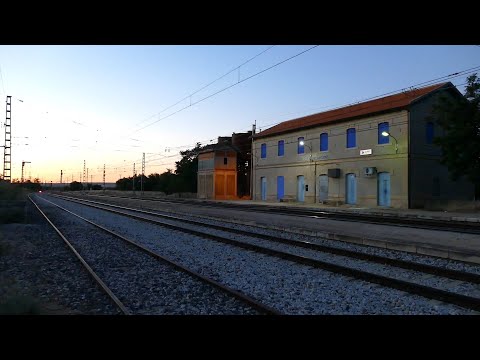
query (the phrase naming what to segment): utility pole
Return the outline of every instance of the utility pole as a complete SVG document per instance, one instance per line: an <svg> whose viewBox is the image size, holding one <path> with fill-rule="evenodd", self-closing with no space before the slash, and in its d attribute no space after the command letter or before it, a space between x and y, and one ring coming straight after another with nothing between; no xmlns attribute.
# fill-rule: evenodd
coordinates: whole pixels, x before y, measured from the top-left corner
<svg viewBox="0 0 480 360"><path fill-rule="evenodd" d="M7 96L6 103L6 110L5 133L4 154L4 158L3 179L4 181L11 182L11 96Z"/></svg>
<svg viewBox="0 0 480 360"><path fill-rule="evenodd" d="M62 189L64 187L62 186L63 184L63 170L61 170L60 183Z"/></svg>
<svg viewBox="0 0 480 360"><path fill-rule="evenodd" d="M88 181L88 170L89 170L87 167L86 172L86 178L87 190L89 190Z"/></svg>
<svg viewBox="0 0 480 360"><path fill-rule="evenodd" d="M142 162L142 167L141 184L141 196L143 197L144 192L143 187L143 179L145 171L145 153L143 153Z"/></svg>
<svg viewBox="0 0 480 360"><path fill-rule="evenodd" d="M133 175L132 179L133 183L132 186L133 184L132 190L133 188L133 193L135 196L135 163L133 163Z"/></svg>
<svg viewBox="0 0 480 360"><path fill-rule="evenodd" d="M250 196L251 200L255 200L254 195L254 190L255 192L254 185L254 176L253 172L254 168L253 163L253 156L254 148L253 141L256 129L256 119L255 122L252 126L252 136L251 151L250 170Z"/></svg>
<svg viewBox="0 0 480 360"><path fill-rule="evenodd" d="M105 192L105 165L104 163L103 174L103 192Z"/></svg>
<svg viewBox="0 0 480 360"><path fill-rule="evenodd" d="M32 163L28 161L22 161L22 165L21 180L22 185L24 182L24 167L25 163Z"/></svg>
<svg viewBox="0 0 480 360"><path fill-rule="evenodd" d="M84 160L83 174L83 178L82 189L83 191L83 183L85 183L86 167L86 161Z"/></svg>

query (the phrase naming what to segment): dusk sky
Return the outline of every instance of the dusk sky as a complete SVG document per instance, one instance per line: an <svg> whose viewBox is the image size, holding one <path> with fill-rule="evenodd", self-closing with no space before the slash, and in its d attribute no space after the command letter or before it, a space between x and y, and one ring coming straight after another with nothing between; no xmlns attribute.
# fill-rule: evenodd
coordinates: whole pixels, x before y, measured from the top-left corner
<svg viewBox="0 0 480 360"><path fill-rule="evenodd" d="M423 46L357 46L271 45L223 45L79 46L54 45L12 46L0 45L0 95L4 102L7 95L12 96L12 179L21 179L21 161L31 161L25 167L25 178L59 182L62 169L64 182L80 181L84 160L94 183L101 183L105 164L107 182L115 182L118 178L131 176L135 165L137 174L141 173L142 152L146 153L146 175L175 169L175 162L180 159L179 151L193 148L198 141L203 145L216 142L217 137L250 130L256 120L257 128L263 130L280 122L326 110L406 88L464 70L480 66L480 45ZM466 75L449 79L463 94ZM1 146L4 138L5 104L1 110ZM259 72L311 48L313 49L263 72ZM237 85L195 104L199 101L240 81ZM198 92L202 88L232 70L229 74Z"/></svg>

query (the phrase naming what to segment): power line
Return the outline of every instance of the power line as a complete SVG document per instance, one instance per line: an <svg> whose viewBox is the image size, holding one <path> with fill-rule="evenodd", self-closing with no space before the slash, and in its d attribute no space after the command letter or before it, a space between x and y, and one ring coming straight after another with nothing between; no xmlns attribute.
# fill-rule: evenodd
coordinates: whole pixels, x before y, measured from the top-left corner
<svg viewBox="0 0 480 360"><path fill-rule="evenodd" d="M208 84L204 86L192 93L183 98L174 104L169 106L158 113L157 113L138 123L135 125L137 126L155 116L159 115L169 109L173 107L201 91L230 74L236 70L240 69L240 67L255 59L256 58L269 50L275 46L276 45L272 45L258 54L249 59L218 78L214 80Z"/></svg>
<svg viewBox="0 0 480 360"><path fill-rule="evenodd" d="M411 88L414 88L421 85L429 86L430 85L434 85L434 82L440 80L449 80L472 73L480 69L480 65L472 68L464 70L434 79L415 84L411 86L392 91L364 99L341 105L337 105L329 107L321 107L326 110L324 112L341 108L347 107L368 101L383 97L390 95L396 94ZM259 123L258 127L269 127L277 125L283 122L288 120L284 120L276 123L261 125ZM465 84L460 84L456 86L461 86ZM309 115L314 115L314 113ZM309 116L308 114L304 116ZM295 119L288 119L293 120Z"/></svg>
<svg viewBox="0 0 480 360"><path fill-rule="evenodd" d="M343 128L346 129L351 127L356 128L357 124L355 123L358 121L362 121L365 119L357 119L359 120L346 121L331 128L331 124L319 124L315 127L328 126L328 138L342 136L344 136L347 134L343 132L341 133L335 133ZM279 140L284 140L285 145L290 144L295 144L299 142L295 139L292 141L285 141L286 137L292 137L293 135L286 133L282 134L277 134L279 135L272 134L272 136L279 136L284 135L285 137ZM403 118L406 116L403 114L393 116L389 116L386 122L390 122L394 120ZM270 142L269 147L278 147L278 141L267 140L265 137L264 143ZM292 132L311 131L313 128L311 129L292 129L291 133ZM368 129L356 129L356 133L359 133L373 130L370 128ZM320 140L318 135L317 137L305 138L304 141ZM409 122L399 122L391 125L395 126L404 125ZM456 86L450 86L440 89L445 90ZM257 150L261 148L258 146L251 150ZM467 81L466 83L455 85L460 86L467 84ZM370 120L376 124L377 120ZM369 116L366 113L365 116Z"/></svg>
<svg viewBox="0 0 480 360"><path fill-rule="evenodd" d="M282 64L307 52L319 46L320 45L315 45L297 54L279 62L250 76L220 90L195 102L176 111L147 125L132 132L135 133L144 129L158 122L176 114L188 108L212 97L237 85L254 77L277 66Z"/></svg>
<svg viewBox="0 0 480 360"><path fill-rule="evenodd" d="M419 83L406 88L402 88L402 89L371 97L363 101L366 101L381 97L391 94L398 93L406 89L413 88L419 85L431 83L437 80L442 79L448 78L452 79L463 75L467 72L471 72L477 70L480 66L465 70L430 80ZM178 146L170 149L176 149L189 148L194 147L197 143L201 144L214 141L216 139L210 139L208 140L198 141L192 144ZM162 156L164 159L170 157L179 156L179 154L174 155L165 157L160 154L160 158L156 159L151 159L147 162L159 160ZM244 129L235 131L236 133L249 131L250 129ZM360 102L354 102L347 105L339 106L340 108L349 106ZM269 125L264 125L261 127L273 126L285 121L283 121ZM455 86L461 86L467 83L462 83L464 84L452 85ZM393 119L397 117L391 118Z"/></svg>

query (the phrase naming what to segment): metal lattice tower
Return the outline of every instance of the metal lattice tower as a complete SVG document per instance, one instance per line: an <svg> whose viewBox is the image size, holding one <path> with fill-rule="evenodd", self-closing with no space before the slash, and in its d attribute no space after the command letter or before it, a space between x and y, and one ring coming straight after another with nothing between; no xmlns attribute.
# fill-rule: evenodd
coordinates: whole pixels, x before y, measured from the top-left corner
<svg viewBox="0 0 480 360"><path fill-rule="evenodd" d="M135 163L133 163L133 171L132 184L133 194L135 194Z"/></svg>
<svg viewBox="0 0 480 360"><path fill-rule="evenodd" d="M86 169L86 161L84 160L83 175L83 179L82 188L83 190L83 183L85 183Z"/></svg>
<svg viewBox="0 0 480 360"><path fill-rule="evenodd" d="M105 192L105 165L104 163L103 172L103 192Z"/></svg>
<svg viewBox="0 0 480 360"><path fill-rule="evenodd" d="M7 96L6 103L6 110L5 133L4 156L3 180L11 182L11 96Z"/></svg>
<svg viewBox="0 0 480 360"><path fill-rule="evenodd" d="M145 172L145 153L143 153L142 160L142 167L141 184L141 195L143 196L144 191L143 188L143 179Z"/></svg>

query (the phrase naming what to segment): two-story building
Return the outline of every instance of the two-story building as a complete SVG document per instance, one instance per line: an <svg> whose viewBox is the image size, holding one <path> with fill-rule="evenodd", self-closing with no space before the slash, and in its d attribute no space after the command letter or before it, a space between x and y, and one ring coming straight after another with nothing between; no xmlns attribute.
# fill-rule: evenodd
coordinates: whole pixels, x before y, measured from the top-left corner
<svg viewBox="0 0 480 360"><path fill-rule="evenodd" d="M251 151L251 139L252 131L244 133L233 133L231 137L218 137L218 144L211 144L204 147L198 154L197 191L197 197L201 199L232 200L250 196L249 188L250 186L250 166L249 162Z"/></svg>
<svg viewBox="0 0 480 360"><path fill-rule="evenodd" d="M433 138L443 134L435 119L429 118L432 113L432 107L440 94L447 96L462 96L451 82L411 90L361 103L283 122L254 135L253 148L253 199L268 201L295 201L309 203L349 204L359 206L382 206L398 208L422 208L436 201L470 201L474 199L474 185L465 180L451 181L446 167L440 164L441 154L439 147L433 144Z"/></svg>

